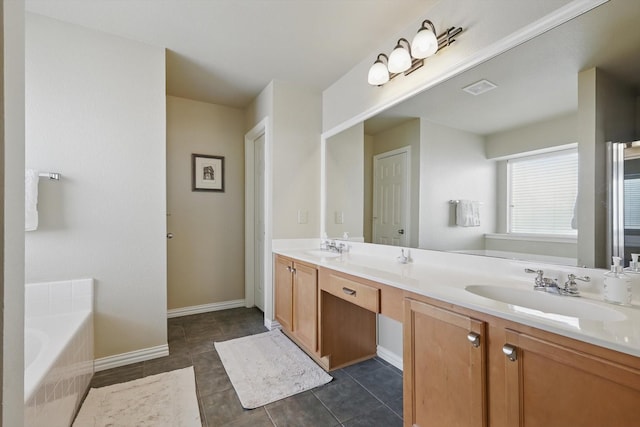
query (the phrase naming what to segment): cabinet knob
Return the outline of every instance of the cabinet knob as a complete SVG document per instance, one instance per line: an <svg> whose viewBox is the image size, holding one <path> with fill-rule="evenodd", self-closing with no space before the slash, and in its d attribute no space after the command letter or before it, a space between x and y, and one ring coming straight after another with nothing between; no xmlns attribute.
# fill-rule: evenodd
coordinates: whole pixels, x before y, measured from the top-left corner
<svg viewBox="0 0 640 427"><path fill-rule="evenodd" d="M504 344L502 350L503 352L507 357L510 361L516 361L517 359L517 349L515 346L508 344Z"/></svg>
<svg viewBox="0 0 640 427"><path fill-rule="evenodd" d="M287 266L287 270L288 272L292 272L293 270L291 266Z"/></svg>
<svg viewBox="0 0 640 427"><path fill-rule="evenodd" d="M168 238L166 239L172 239L174 237L173 233L167 233L166 237Z"/></svg>
<svg viewBox="0 0 640 427"><path fill-rule="evenodd" d="M467 338L472 345L477 348L478 347L480 346L480 338L481 340L480 334L474 332L470 332L467 334Z"/></svg>

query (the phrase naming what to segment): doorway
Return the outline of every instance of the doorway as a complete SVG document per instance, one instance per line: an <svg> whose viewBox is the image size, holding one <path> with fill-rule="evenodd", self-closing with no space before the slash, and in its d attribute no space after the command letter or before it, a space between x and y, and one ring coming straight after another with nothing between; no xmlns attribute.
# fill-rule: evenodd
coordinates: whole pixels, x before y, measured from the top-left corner
<svg viewBox="0 0 640 427"><path fill-rule="evenodd" d="M376 155L373 160L373 224L372 237L373 243L397 246L407 246L409 238L409 196L410 174L410 151L412 147L409 146Z"/></svg>
<svg viewBox="0 0 640 427"><path fill-rule="evenodd" d="M267 218L268 214L267 197L267 175L266 171L267 159L266 121L263 121L245 135L245 306L250 307L255 306L267 314L269 302L267 276L270 272L269 264L270 242Z"/></svg>

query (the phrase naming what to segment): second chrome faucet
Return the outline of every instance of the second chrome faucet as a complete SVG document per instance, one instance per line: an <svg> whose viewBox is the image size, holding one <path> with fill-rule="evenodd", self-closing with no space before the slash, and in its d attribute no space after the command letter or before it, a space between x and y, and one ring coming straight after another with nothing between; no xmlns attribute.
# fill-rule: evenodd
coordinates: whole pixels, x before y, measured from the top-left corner
<svg viewBox="0 0 640 427"><path fill-rule="evenodd" d="M540 269L535 270L533 269L525 268L525 272L528 273L536 274L536 278L534 280L534 290L544 291L553 294L567 296L578 296L580 295L576 281L577 280L589 282L591 277L587 276L580 277L573 274L569 274L563 287L558 286L558 279L552 278L544 277L544 271Z"/></svg>

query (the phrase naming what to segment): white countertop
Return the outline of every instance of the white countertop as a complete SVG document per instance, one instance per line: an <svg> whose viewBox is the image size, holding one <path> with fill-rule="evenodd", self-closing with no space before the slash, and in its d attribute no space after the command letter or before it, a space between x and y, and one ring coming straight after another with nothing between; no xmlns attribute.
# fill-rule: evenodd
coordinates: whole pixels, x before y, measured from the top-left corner
<svg viewBox="0 0 640 427"><path fill-rule="evenodd" d="M615 311L624 315L624 320L614 321L604 321L546 313L494 300L471 293L464 288L470 285L490 285L529 290L533 293L533 277L523 273L523 266L533 268L539 266L520 261L474 257L470 255L455 254L411 249L412 263L401 264L395 260L395 255L399 255L399 248L390 249L366 253L366 244L357 245L358 252L352 250L337 257L323 257L316 247L307 249L286 247L274 248L275 253L377 282L502 318L635 356L640 358L640 306L636 300L630 308L602 302L597 285L600 278L596 277L593 284L581 288L580 298L552 295L548 297L575 300ZM567 273L601 275L603 270L589 270L564 267Z"/></svg>

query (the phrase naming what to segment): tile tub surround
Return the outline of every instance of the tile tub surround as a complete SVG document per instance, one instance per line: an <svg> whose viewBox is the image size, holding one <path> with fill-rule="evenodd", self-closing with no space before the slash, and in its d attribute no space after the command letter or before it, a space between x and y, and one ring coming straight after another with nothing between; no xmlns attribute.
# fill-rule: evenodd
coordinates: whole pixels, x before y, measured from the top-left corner
<svg viewBox="0 0 640 427"><path fill-rule="evenodd" d="M563 266L514 260L482 257L472 255L408 248L411 263L401 264L395 260L400 254L400 247L348 242L349 251L336 258L327 258L314 255L319 247L319 239L309 247L310 240L301 241L297 246L295 240L274 241L273 251L278 254L367 279L404 290L429 297L596 345L640 357L640 289L634 289L634 305L629 308L602 303L603 270ZM532 290L534 276L524 272L525 268L542 269L548 277L555 271L560 278L559 282L563 284L568 274L589 275L592 279L591 283L579 285L583 300L618 311L627 317L622 321L598 321L576 318L573 324L521 313L511 305L479 296L466 291L464 286L483 284Z"/></svg>
<svg viewBox="0 0 640 427"><path fill-rule="evenodd" d="M86 391L93 374L93 278L67 281L27 284L25 291L25 345L33 348L25 348L26 363L25 374L25 425L32 427L56 425L68 425Z"/></svg>
<svg viewBox="0 0 640 427"><path fill-rule="evenodd" d="M241 405L213 345L213 341L221 341L264 332L263 313L257 309L238 308L168 319L168 328L170 356L141 362L96 373L90 385L94 388L127 381L145 376L193 365L196 376L197 393L201 414L202 425L211 427L240 426L261 427L304 425L309 426L361 426L384 425L389 427L402 426L402 372L378 358L331 372L334 380L325 385L253 410L244 410Z"/></svg>

